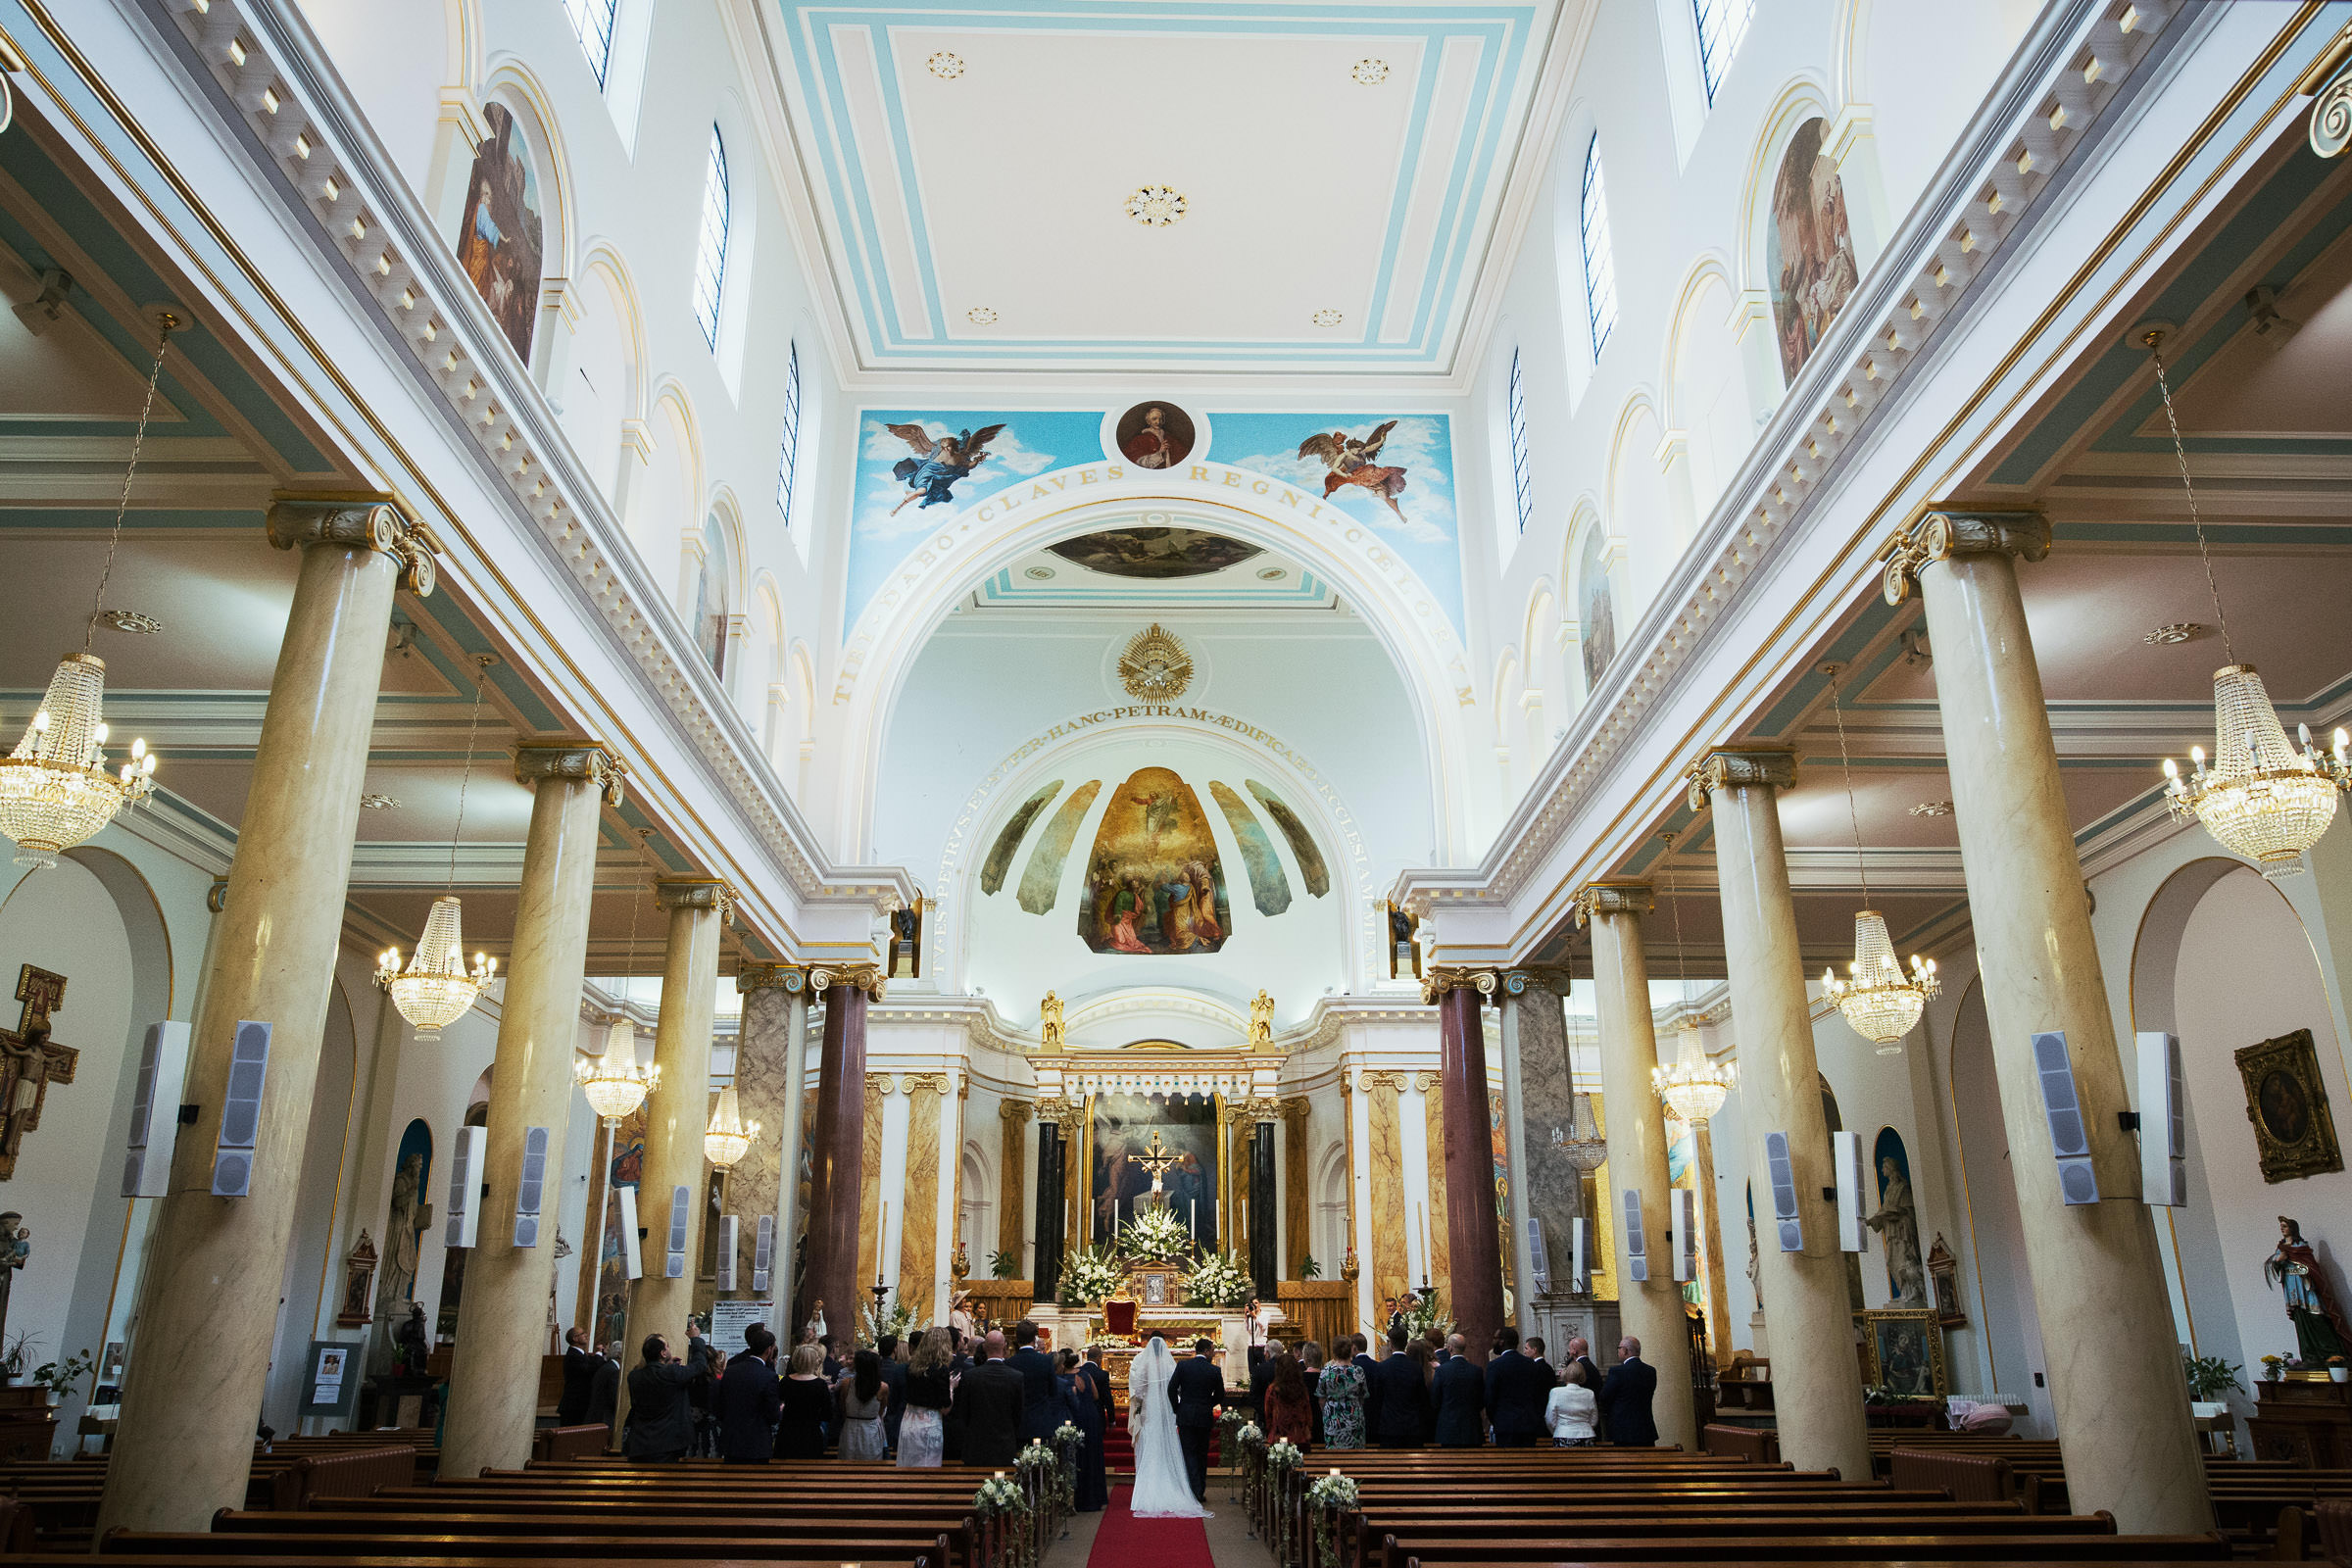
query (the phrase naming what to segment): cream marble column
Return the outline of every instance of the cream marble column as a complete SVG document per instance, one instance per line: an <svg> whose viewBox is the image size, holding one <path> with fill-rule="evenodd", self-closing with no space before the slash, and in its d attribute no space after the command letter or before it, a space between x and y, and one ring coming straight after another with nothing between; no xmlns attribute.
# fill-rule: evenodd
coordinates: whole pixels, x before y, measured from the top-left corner
<svg viewBox="0 0 2352 1568"><path fill-rule="evenodd" d="M1916 585L1925 602L1954 806L2025 1247L2074 1511L2109 1510L2123 1533L2197 1533L2215 1524L2193 1429L2153 1221L2139 1199L2136 1140L2117 1119L2131 1105L2014 561L2046 556L2050 529L2039 514L1929 512L1890 549L1886 593L1897 603ZM2065 1033L2101 1201L2072 1206L2063 1203L2034 1056L2034 1034ZM1776 1352L1784 1330L1777 1300L1772 1318Z"/></svg>
<svg viewBox="0 0 2352 1568"><path fill-rule="evenodd" d="M267 705L222 910L214 923L192 1035L184 1097L199 1112L177 1140L169 1196L160 1202L142 1281L120 1429L98 1517L98 1529L204 1531L218 1507L243 1505L256 1414L263 1398L353 855L360 797L396 581L423 596L432 588L431 537L388 505L277 502L267 516L271 545L301 552L293 596ZM239 1020L272 1024L249 1197L212 1197L213 1164Z"/></svg>
<svg viewBox="0 0 2352 1568"><path fill-rule="evenodd" d="M654 1054L661 1078L647 1100L646 1146L639 1195L639 1223L649 1231L643 1250L643 1273L630 1290L629 1342L633 1347L655 1332L668 1336L674 1350L683 1355L687 1316L693 1311L707 1203L704 1137L710 1115L710 1059L722 931L734 893L723 881L699 879L657 879L654 894L669 917ZM688 1191L684 1259L675 1278L668 1273L667 1236L674 1189ZM723 1354L742 1348L741 1345L718 1346Z"/></svg>
<svg viewBox="0 0 2352 1568"><path fill-rule="evenodd" d="M1613 1218L1615 1271L1622 1333L1640 1340L1643 1358L1658 1372L1653 1413L1661 1445L1697 1448L1689 1338L1680 1287L1672 1280L1667 1143L1662 1108L1651 1080L1657 1061L1642 918L1651 906L1651 891L1646 884L1593 883L1577 894L1577 918L1591 927L1607 1129L1609 1191L1599 1197ZM1649 1277L1645 1284L1633 1281L1621 1196L1628 1189L1639 1191Z"/></svg>
<svg viewBox="0 0 2352 1568"><path fill-rule="evenodd" d="M729 1205L742 1219L737 1275L751 1296L759 1293L750 1267L756 1255L758 1219L772 1216L775 1240L766 1291L774 1305L766 1325L784 1344L784 1328L789 1319L801 1152L807 1024L806 972L789 964L766 964L744 968L735 982L743 1001L735 1080L743 1115L760 1122L764 1133L736 1169Z"/></svg>
<svg viewBox="0 0 2352 1568"><path fill-rule="evenodd" d="M1765 1171L1764 1140L1775 1131L1787 1136L1804 1246L1797 1253L1780 1250L1772 1225L1759 1222L1759 1276L1763 1298L1773 1303L1771 1358L1782 1455L1802 1470L1834 1469L1855 1480L1870 1475L1870 1450L1835 1204L1821 1196L1836 1181L1776 792L1795 782L1794 759L1785 752L1717 751L1702 758L1690 789L1694 809L1712 808L1732 1012L1740 1041L1740 1092L1746 1169ZM1769 1188L1757 1195L1769 1221Z"/></svg>
<svg viewBox="0 0 2352 1568"><path fill-rule="evenodd" d="M555 1277L555 1183L550 1183L536 1246L514 1246L515 1206L526 1134L533 1127L548 1131L547 1171L561 1172L574 1088L573 1069L602 805L620 801L620 767L611 754L592 744L520 747L515 777L536 789L517 900L488 1106L482 1217L466 1273L451 1374L442 1457L452 1475L473 1475L482 1467L518 1468L528 1459L538 1407L537 1366L546 1345L545 1307Z"/></svg>
<svg viewBox="0 0 2352 1568"><path fill-rule="evenodd" d="M1529 1200L1530 1163L1522 1125L1525 1107L1522 1078L1520 1030L1521 999L1531 979L1523 970L1504 973L1499 994L1499 1054L1507 1176L1508 1255L1513 1289L1510 1323L1523 1334L1537 1331L1534 1311L1535 1278L1529 1224L1531 1209Z"/></svg>

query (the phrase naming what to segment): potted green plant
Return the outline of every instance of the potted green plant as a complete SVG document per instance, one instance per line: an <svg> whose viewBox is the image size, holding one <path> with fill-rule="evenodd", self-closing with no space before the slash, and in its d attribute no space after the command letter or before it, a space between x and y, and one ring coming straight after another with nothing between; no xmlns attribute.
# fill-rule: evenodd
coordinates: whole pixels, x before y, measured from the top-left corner
<svg viewBox="0 0 2352 1568"><path fill-rule="evenodd" d="M1012 1279L1018 1277L1020 1264L1016 1251L1012 1250L1002 1250L990 1253L989 1262L992 1277L998 1279Z"/></svg>
<svg viewBox="0 0 2352 1568"><path fill-rule="evenodd" d="M74 1385L92 1370L96 1363L86 1348L79 1355L71 1355L62 1360L45 1363L34 1370L30 1381L46 1391L51 1404L58 1403L70 1393Z"/></svg>
<svg viewBox="0 0 2352 1568"><path fill-rule="evenodd" d="M0 1352L0 1379L13 1386L25 1380L32 1363L31 1358L37 1352L38 1337L26 1332L22 1332L9 1343L4 1354Z"/></svg>
<svg viewBox="0 0 2352 1568"><path fill-rule="evenodd" d="M2183 1357L2183 1366L2193 1414L2202 1417L2216 1417L2227 1411L2226 1396L2232 1391L2242 1392L2239 1376L2243 1368L2231 1364L2222 1357Z"/></svg>
<svg viewBox="0 0 2352 1568"><path fill-rule="evenodd" d="M1321 1265L1310 1253L1301 1257L1298 1276L1302 1280L1315 1280L1321 1277Z"/></svg>

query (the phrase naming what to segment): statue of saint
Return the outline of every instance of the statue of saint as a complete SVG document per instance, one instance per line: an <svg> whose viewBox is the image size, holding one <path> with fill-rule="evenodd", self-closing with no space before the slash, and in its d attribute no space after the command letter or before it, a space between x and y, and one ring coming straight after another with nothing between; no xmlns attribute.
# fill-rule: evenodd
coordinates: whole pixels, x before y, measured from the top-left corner
<svg viewBox="0 0 2352 1568"><path fill-rule="evenodd" d="M1250 1020L1249 1028L1249 1044L1252 1050L1270 1048L1272 1044L1272 1016L1276 1003L1262 987L1250 1003Z"/></svg>
<svg viewBox="0 0 2352 1568"><path fill-rule="evenodd" d="M1882 1202L1879 1212L1866 1218L1865 1223L1880 1234L1886 1250L1887 1269L1895 1307L1927 1307L1926 1281L1917 1234L1917 1219L1910 1185L1894 1159L1890 1155L1881 1159Z"/></svg>
<svg viewBox="0 0 2352 1568"><path fill-rule="evenodd" d="M2324 1368L2331 1357L2347 1354L2352 1336L2315 1253L2302 1235L2297 1220L2278 1215L2281 1240L2264 1265L2267 1280L2283 1292L2287 1314L2295 1329L2299 1358L2309 1366ZM0 1215L0 1226L13 1216Z"/></svg>
<svg viewBox="0 0 2352 1568"><path fill-rule="evenodd" d="M395 1331L395 1342L399 1351L399 1374L408 1377L424 1377L429 1348L425 1310L422 1304L412 1302L408 1319Z"/></svg>
<svg viewBox="0 0 2352 1568"><path fill-rule="evenodd" d="M1050 990L1041 1003L1040 1016L1042 1039L1041 1049L1050 1054L1063 1051L1065 1037L1064 1004L1054 992Z"/></svg>

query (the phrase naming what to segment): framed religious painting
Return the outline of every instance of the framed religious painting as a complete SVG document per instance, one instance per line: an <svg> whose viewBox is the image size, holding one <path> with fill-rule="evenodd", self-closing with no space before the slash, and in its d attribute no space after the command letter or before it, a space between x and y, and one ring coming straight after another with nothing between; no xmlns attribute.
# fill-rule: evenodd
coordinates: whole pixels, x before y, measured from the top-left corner
<svg viewBox="0 0 2352 1568"><path fill-rule="evenodd" d="M1865 1385L1900 1396L1942 1396L1948 1392L1948 1374L1941 1329L1934 1308L1882 1308L1858 1313L1864 1332L1863 1353Z"/></svg>
<svg viewBox="0 0 2352 1568"><path fill-rule="evenodd" d="M2247 1101L2246 1113L2255 1133L2259 1165L2266 1182L2274 1184L2342 1170L2344 1166L2310 1030L2302 1029L2234 1052Z"/></svg>

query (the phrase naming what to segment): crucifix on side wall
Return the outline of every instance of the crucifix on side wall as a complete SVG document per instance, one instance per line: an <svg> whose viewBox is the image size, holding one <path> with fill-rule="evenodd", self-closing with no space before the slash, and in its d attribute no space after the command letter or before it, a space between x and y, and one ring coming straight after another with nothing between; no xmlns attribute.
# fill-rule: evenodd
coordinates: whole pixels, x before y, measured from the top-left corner
<svg viewBox="0 0 2352 1568"><path fill-rule="evenodd" d="M73 1083L78 1052L51 1041L51 1014L62 1007L67 977L28 963L22 966L16 997L24 1004L15 1030L0 1030L0 1181L13 1178L25 1134L38 1126L48 1085Z"/></svg>

